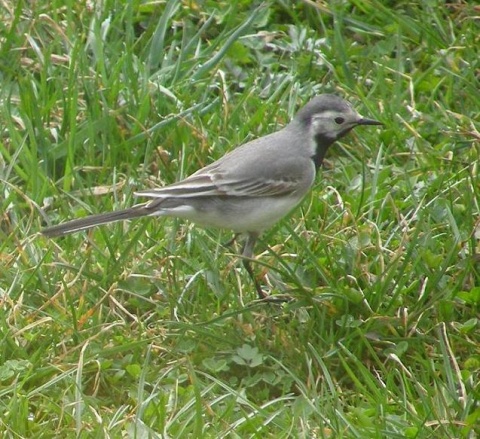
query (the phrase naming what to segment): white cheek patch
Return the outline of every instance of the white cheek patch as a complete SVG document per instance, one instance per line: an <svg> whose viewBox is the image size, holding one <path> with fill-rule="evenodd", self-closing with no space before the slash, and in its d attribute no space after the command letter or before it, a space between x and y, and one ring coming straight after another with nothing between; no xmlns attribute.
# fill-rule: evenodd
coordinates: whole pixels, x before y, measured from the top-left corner
<svg viewBox="0 0 480 439"><path fill-rule="evenodd" d="M313 115L311 121L311 132L313 136L319 136L333 140L337 139L345 134L355 126L360 117L357 113L352 110L350 112L328 111L323 112L320 114ZM335 120L339 118L343 119L342 123L337 123Z"/></svg>
<svg viewBox="0 0 480 439"><path fill-rule="evenodd" d="M326 137L333 138L335 139L339 130L337 125L331 122L333 116L329 116L325 117L322 114L322 117L317 117L312 118L311 127L312 139L319 135Z"/></svg>

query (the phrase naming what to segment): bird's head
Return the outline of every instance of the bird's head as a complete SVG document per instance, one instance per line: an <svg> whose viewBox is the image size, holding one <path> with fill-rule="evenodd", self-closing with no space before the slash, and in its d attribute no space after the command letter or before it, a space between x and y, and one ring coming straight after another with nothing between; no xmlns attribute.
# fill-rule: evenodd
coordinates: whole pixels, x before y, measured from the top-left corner
<svg viewBox="0 0 480 439"><path fill-rule="evenodd" d="M355 127L359 125L383 125L382 123L372 119L367 119L362 116L346 101L335 95L327 94L323 94L314 98L301 109L296 115L295 120L299 122L306 128L318 142L327 146L337 140L344 136Z"/></svg>

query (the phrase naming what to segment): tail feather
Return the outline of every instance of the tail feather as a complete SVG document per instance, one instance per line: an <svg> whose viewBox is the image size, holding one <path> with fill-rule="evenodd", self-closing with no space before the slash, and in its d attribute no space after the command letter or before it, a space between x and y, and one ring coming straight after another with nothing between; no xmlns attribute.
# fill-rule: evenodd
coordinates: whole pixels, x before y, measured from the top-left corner
<svg viewBox="0 0 480 439"><path fill-rule="evenodd" d="M49 238L63 236L83 230L89 229L96 226L113 222L121 221L140 217L147 216L153 212L141 205L134 207L122 210L99 214L77 219L64 223L50 227L45 228L40 232Z"/></svg>

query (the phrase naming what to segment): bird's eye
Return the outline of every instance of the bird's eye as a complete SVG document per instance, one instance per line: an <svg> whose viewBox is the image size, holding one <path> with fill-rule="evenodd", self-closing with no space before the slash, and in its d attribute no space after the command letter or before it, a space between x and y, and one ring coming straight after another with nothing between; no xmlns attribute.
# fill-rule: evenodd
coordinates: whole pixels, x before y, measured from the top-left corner
<svg viewBox="0 0 480 439"><path fill-rule="evenodd" d="M340 125L344 123L345 121L346 120L342 117L336 117L334 120L336 124Z"/></svg>

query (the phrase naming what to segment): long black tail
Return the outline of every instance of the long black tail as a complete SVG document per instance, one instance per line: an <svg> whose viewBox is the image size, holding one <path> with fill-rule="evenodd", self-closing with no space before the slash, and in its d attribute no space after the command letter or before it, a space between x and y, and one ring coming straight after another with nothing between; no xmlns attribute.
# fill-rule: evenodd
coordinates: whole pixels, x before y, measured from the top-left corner
<svg viewBox="0 0 480 439"><path fill-rule="evenodd" d="M64 223L50 227L44 228L41 233L49 238L63 236L100 225L108 223L130 219L145 216L152 214L152 210L147 208L143 205L139 205L134 207L122 210L88 216L88 217L77 219Z"/></svg>

